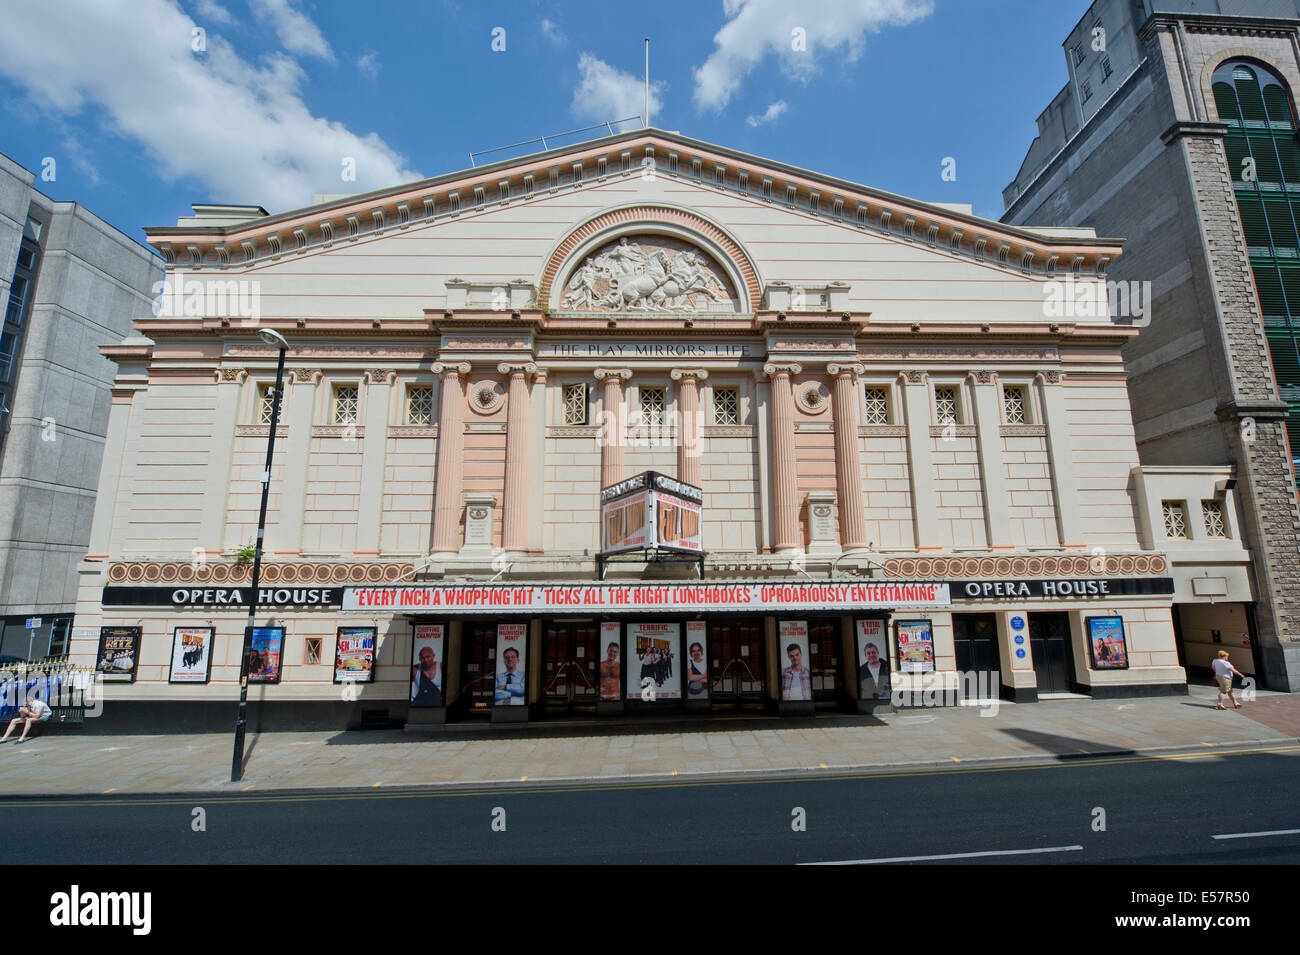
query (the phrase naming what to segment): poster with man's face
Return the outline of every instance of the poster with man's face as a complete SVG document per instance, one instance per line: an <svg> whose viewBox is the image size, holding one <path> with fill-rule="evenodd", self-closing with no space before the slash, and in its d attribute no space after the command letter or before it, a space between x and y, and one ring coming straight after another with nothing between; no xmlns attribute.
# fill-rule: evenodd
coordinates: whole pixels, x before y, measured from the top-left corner
<svg viewBox="0 0 1300 955"><path fill-rule="evenodd" d="M526 648L528 624L501 623L497 628L496 667L494 705L520 706L526 704Z"/></svg>
<svg viewBox="0 0 1300 955"><path fill-rule="evenodd" d="M681 699L681 687L682 662L680 658L680 623L627 623L626 659L627 663L627 691L629 699L650 702Z"/></svg>
<svg viewBox="0 0 1300 955"><path fill-rule="evenodd" d="M858 665L859 693L861 699L888 699L890 695L890 668L886 624L883 619L860 619L855 622L856 649Z"/></svg>
<svg viewBox="0 0 1300 955"><path fill-rule="evenodd" d="M599 675L599 700L610 702L622 700L620 623L601 623Z"/></svg>
<svg viewBox="0 0 1300 955"><path fill-rule="evenodd" d="M209 681L210 666L214 629L210 627L175 627L172 658L169 683L190 683L205 684Z"/></svg>
<svg viewBox="0 0 1300 955"><path fill-rule="evenodd" d="M444 705L443 691L444 629L442 624L415 625L413 632L410 705L414 707L439 707Z"/></svg>
<svg viewBox="0 0 1300 955"><path fill-rule="evenodd" d="M691 700L708 700L709 694L707 629L705 621L689 621L686 625L686 654L684 662L683 675L686 682L686 699Z"/></svg>
<svg viewBox="0 0 1300 955"><path fill-rule="evenodd" d="M808 626L806 621L781 621L779 625L778 647L781 670L782 701L812 701L812 681L809 667Z"/></svg>

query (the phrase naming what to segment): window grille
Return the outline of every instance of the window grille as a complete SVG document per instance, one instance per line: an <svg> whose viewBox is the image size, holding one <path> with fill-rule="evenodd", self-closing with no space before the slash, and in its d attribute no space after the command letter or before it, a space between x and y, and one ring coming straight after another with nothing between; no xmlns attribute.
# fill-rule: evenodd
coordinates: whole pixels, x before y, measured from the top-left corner
<svg viewBox="0 0 1300 955"><path fill-rule="evenodd" d="M666 396L664 388L640 388L639 393L639 404L641 423L646 426L662 426L665 422Z"/></svg>
<svg viewBox="0 0 1300 955"><path fill-rule="evenodd" d="M936 421L938 425L958 424L958 410L957 389L953 387L935 387L935 403Z"/></svg>
<svg viewBox="0 0 1300 955"><path fill-rule="evenodd" d="M739 425L739 412L738 389L731 387L718 388L714 387L713 392L714 418L715 425Z"/></svg>
<svg viewBox="0 0 1300 955"><path fill-rule="evenodd" d="M355 425L358 420L358 385L341 385L336 387L334 395L334 404L333 423L337 425Z"/></svg>
<svg viewBox="0 0 1300 955"><path fill-rule="evenodd" d="M274 397L274 385L270 383L260 385L259 411L258 416L258 423L264 425L270 425L273 413Z"/></svg>
<svg viewBox="0 0 1300 955"><path fill-rule="evenodd" d="M411 386L407 390L406 421L407 425L420 426L432 426L433 390L431 386Z"/></svg>
<svg viewBox="0 0 1300 955"><path fill-rule="evenodd" d="M1223 539L1227 537L1223 511L1222 502L1216 499L1209 499L1201 502L1204 525L1207 537Z"/></svg>
<svg viewBox="0 0 1300 955"><path fill-rule="evenodd" d="M889 393L888 388L878 387L866 387L865 392L865 423L869 425L882 425L889 424Z"/></svg>
<svg viewBox="0 0 1300 955"><path fill-rule="evenodd" d="M564 425L587 425L587 388L585 383L564 385L562 393L563 412L562 419Z"/></svg>
<svg viewBox="0 0 1300 955"><path fill-rule="evenodd" d="M1166 534L1170 539L1187 539L1187 529L1185 511L1183 505L1176 501L1163 501L1162 505Z"/></svg>
<svg viewBox="0 0 1300 955"><path fill-rule="evenodd" d="M1027 423L1025 393L1023 388L1017 387L1003 387L1004 414L1006 425L1022 425Z"/></svg>

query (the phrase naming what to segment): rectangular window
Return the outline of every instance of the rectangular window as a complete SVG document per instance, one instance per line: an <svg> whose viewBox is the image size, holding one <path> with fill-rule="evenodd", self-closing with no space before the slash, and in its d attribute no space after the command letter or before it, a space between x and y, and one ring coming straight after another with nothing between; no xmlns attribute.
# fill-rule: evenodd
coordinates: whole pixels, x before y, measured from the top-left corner
<svg viewBox="0 0 1300 955"><path fill-rule="evenodd" d="M259 387L259 397L257 423L269 426L272 418L274 401L274 383L261 383Z"/></svg>
<svg viewBox="0 0 1300 955"><path fill-rule="evenodd" d="M1077 65L1083 61L1085 57L1084 49L1082 44L1079 44L1074 47L1072 52L1074 64Z"/></svg>
<svg viewBox="0 0 1300 955"><path fill-rule="evenodd" d="M885 387L876 387L868 386L865 390L865 401L864 422L869 425L886 425L890 423L889 406L889 389Z"/></svg>
<svg viewBox="0 0 1300 955"><path fill-rule="evenodd" d="M433 390L431 386L412 385L407 388L406 395L406 412L405 419L407 425L428 427L432 425Z"/></svg>
<svg viewBox="0 0 1300 955"><path fill-rule="evenodd" d="M1081 83L1081 102L1086 102L1091 98L1092 94L1090 83L1086 80Z"/></svg>
<svg viewBox="0 0 1300 955"><path fill-rule="evenodd" d="M938 425L960 424L960 406L956 386L941 386L934 389L935 410L935 420Z"/></svg>
<svg viewBox="0 0 1300 955"><path fill-rule="evenodd" d="M562 424L581 426L588 424L588 393L586 383L564 384L562 391Z"/></svg>
<svg viewBox="0 0 1300 955"><path fill-rule="evenodd" d="M1009 425L1022 425L1028 423L1028 418L1026 412L1026 399L1025 388L1018 386L1003 386L1004 421Z"/></svg>
<svg viewBox="0 0 1300 955"><path fill-rule="evenodd" d="M1102 77L1103 81L1109 77L1113 72L1109 58L1110 57L1104 57L1101 64L1103 76Z"/></svg>
<svg viewBox="0 0 1300 955"><path fill-rule="evenodd" d="M639 391L640 424L647 426L661 426L665 423L666 403L666 388L652 388L641 387Z"/></svg>
<svg viewBox="0 0 1300 955"><path fill-rule="evenodd" d="M304 663L308 665L314 665L321 663L323 638L319 637L308 637L305 641Z"/></svg>
<svg viewBox="0 0 1300 955"><path fill-rule="evenodd" d="M358 421L358 396L359 388L355 385L338 385L334 390L333 423L337 425L355 425Z"/></svg>
<svg viewBox="0 0 1300 955"><path fill-rule="evenodd" d="M1187 539L1187 528L1185 508L1182 502L1174 501L1162 501L1162 507L1166 534L1167 538L1183 540Z"/></svg>
<svg viewBox="0 0 1300 955"><path fill-rule="evenodd" d="M5 330L0 337L0 382L8 382L11 376L15 348L18 336L16 332Z"/></svg>
<svg viewBox="0 0 1300 955"><path fill-rule="evenodd" d="M1215 499L1208 499L1201 502L1204 527L1207 537L1222 539L1227 537L1222 501Z"/></svg>
<svg viewBox="0 0 1300 955"><path fill-rule="evenodd" d="M712 388L713 398L714 423L718 425L736 425L740 424L738 389L733 387L716 387Z"/></svg>

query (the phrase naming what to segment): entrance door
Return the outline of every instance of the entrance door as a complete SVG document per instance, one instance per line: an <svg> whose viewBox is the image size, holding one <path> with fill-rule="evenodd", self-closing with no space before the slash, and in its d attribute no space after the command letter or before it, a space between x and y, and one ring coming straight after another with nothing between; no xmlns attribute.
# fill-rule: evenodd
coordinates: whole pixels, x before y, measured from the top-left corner
<svg viewBox="0 0 1300 955"><path fill-rule="evenodd" d="M571 712L577 709L594 711L598 697L597 623L593 620L554 620L547 622L544 629L543 652L543 696L547 712Z"/></svg>
<svg viewBox="0 0 1300 955"><path fill-rule="evenodd" d="M814 701L820 704L832 705L840 701L840 626L838 618L809 621L809 661Z"/></svg>
<svg viewBox="0 0 1300 955"><path fill-rule="evenodd" d="M1000 691L1001 671L995 614L954 613L952 617L954 634L955 664L964 686L970 687L981 696L996 697ZM978 675L973 681L964 676L972 672Z"/></svg>
<svg viewBox="0 0 1300 955"><path fill-rule="evenodd" d="M710 699L715 706L765 706L764 686L763 629L761 620L747 621L710 622L708 647L710 668Z"/></svg>
<svg viewBox="0 0 1300 955"><path fill-rule="evenodd" d="M461 672L459 704L465 707L471 715L490 715L494 699L495 657L497 632L495 623L477 623L466 621L462 627L461 650Z"/></svg>
<svg viewBox="0 0 1300 955"><path fill-rule="evenodd" d="M1038 692L1067 692L1073 688L1073 673L1070 630L1068 614L1057 612L1028 613L1030 643L1037 683Z"/></svg>

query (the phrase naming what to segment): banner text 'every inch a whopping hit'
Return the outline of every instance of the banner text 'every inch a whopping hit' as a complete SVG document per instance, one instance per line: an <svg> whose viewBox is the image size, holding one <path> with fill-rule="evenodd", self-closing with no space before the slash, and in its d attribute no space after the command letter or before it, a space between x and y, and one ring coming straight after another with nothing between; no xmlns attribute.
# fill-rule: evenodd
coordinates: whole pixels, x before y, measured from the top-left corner
<svg viewBox="0 0 1300 955"><path fill-rule="evenodd" d="M762 584L631 586L623 585L537 585L517 586L509 585L347 588L344 593L342 610L390 609L399 610L453 609L463 612L498 612L505 607L527 612L585 609L595 610L660 611L812 610L833 606L861 609L889 609L897 607L944 607L951 603L948 583L890 583L838 584Z"/></svg>

